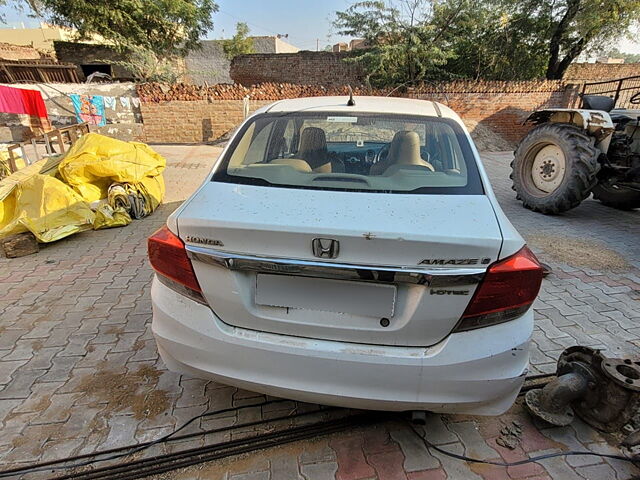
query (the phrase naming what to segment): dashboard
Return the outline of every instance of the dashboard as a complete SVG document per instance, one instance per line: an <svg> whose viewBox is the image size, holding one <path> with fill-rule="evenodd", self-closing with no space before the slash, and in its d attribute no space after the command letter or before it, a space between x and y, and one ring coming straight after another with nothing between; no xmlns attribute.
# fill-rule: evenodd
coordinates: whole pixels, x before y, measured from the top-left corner
<svg viewBox="0 0 640 480"><path fill-rule="evenodd" d="M338 159L343 163L345 168L345 173L368 175L371 166L375 163L380 152L388 143L384 142L364 142L360 145L354 142L327 142L327 147L331 160Z"/></svg>

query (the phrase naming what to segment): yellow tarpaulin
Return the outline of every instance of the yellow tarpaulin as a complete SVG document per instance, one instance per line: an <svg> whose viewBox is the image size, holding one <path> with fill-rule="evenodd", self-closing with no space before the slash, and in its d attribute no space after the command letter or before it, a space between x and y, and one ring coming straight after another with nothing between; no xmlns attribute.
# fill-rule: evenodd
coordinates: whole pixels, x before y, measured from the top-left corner
<svg viewBox="0 0 640 480"><path fill-rule="evenodd" d="M97 134L92 133L81 137L64 156L42 160L20 170L0 181L0 238L17 233L31 231L40 242L51 242L84 230L126 225L128 212L116 209L113 215L107 210L94 213L88 205L92 202L107 198L109 186L115 182L133 185L135 191L144 192L144 200L152 212L159 205L164 194L164 183L161 174L166 164L166 160L145 144L121 141Z"/></svg>
<svg viewBox="0 0 640 480"><path fill-rule="evenodd" d="M1 218L0 223L0 238L9 235L29 231L33 233L39 242L50 242L78 232L91 229L95 215L87 203L67 185L52 176L36 174L14 186L8 196L3 199L1 203L6 209L2 209L8 218Z"/></svg>
<svg viewBox="0 0 640 480"><path fill-rule="evenodd" d="M81 195L85 200L92 202L107 197L109 186L113 183L143 183L155 201L155 207L159 204L164 194L164 184L160 176L166 165L165 159L145 144L136 142L126 142L97 134L91 133L80 138L67 153L59 166L59 171L62 179Z"/></svg>

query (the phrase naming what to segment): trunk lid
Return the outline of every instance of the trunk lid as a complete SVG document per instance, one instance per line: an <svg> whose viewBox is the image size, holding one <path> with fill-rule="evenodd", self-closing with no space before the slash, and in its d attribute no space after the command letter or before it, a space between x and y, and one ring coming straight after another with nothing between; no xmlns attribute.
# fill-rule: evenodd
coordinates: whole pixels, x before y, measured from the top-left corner
<svg viewBox="0 0 640 480"><path fill-rule="evenodd" d="M500 229L489 199L484 195L432 195L367 193L267 187L216 182L207 182L177 216L178 234L190 250L201 252L192 256L193 266L204 295L215 314L227 324L255 330L303 337L371 344L409 346L431 346L446 337L456 325L475 291L481 271L498 257L502 241ZM448 272L446 280L439 277L427 286L420 279L425 269L437 274ZM317 254L329 250L331 239L340 243L336 258L318 258ZM314 255L313 242L317 238L325 239Z"/></svg>

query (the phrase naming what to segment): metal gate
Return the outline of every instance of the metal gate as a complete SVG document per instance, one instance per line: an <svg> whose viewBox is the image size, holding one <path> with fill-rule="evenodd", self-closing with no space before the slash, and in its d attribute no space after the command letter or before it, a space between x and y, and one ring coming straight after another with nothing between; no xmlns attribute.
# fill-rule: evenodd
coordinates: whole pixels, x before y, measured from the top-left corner
<svg viewBox="0 0 640 480"><path fill-rule="evenodd" d="M640 93L640 76L632 76L624 78L590 83L585 83L582 89L581 96L586 95L603 95L612 97L615 101L615 108L630 108L628 109L640 108L638 104L631 104L630 99L636 94ZM640 104L640 94L638 100Z"/></svg>

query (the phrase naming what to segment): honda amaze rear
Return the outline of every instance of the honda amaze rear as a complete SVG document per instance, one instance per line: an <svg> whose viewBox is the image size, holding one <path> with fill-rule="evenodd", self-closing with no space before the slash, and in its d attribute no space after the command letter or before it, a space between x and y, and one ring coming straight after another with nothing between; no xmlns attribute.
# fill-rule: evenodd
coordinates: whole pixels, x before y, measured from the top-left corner
<svg viewBox="0 0 640 480"><path fill-rule="evenodd" d="M149 239L149 256L156 273L152 291L154 332L162 358L171 369L268 394L312 402L371 409L500 414L511 406L525 378L533 319L531 308L540 286L543 270L498 206L469 135L455 113L441 105L419 100L360 97L350 106L345 98L319 97L278 102L257 112L238 129L205 183L168 220L167 225Z"/></svg>

